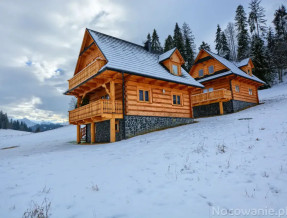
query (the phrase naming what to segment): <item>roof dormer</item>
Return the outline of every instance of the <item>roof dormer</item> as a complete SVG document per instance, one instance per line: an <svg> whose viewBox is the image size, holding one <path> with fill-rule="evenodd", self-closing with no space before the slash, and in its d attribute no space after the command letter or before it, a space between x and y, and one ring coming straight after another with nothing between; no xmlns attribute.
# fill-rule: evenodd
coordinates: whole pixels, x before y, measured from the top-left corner
<svg viewBox="0 0 287 218"><path fill-rule="evenodd" d="M159 56L159 63L163 64L169 71L171 73L174 75L179 76L181 76L182 72L181 71L181 65L184 64L184 60L177 48L174 48L164 53Z"/></svg>

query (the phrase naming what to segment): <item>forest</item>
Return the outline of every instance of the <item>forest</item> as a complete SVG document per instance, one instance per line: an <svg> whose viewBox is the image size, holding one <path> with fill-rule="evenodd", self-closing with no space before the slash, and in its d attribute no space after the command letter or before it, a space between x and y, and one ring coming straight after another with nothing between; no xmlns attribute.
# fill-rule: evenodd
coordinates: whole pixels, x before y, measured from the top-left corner
<svg viewBox="0 0 287 218"><path fill-rule="evenodd" d="M270 86L275 82L283 82L283 75L287 68L287 14L286 7L282 4L274 13L274 17L271 24L267 25L266 15L266 11L261 4L261 0L251 0L247 10L240 4L234 13L234 20L229 22L227 26L223 28L220 24L217 24L217 28L214 35L215 49L217 54L231 61L237 62L250 57L254 64L255 68L253 74L263 80ZM157 31L154 29L151 35L149 32L146 40L151 41L151 48L153 52L161 53L177 47L185 60L184 69L189 71L196 57L198 51L195 44L195 37L189 25L184 22L181 28L177 22L174 29L173 35L168 35L162 47L160 41ZM211 50L210 45L206 42L202 41L198 49L204 49Z"/></svg>
<svg viewBox="0 0 287 218"><path fill-rule="evenodd" d="M24 122L20 122L17 120L13 120L8 118L7 114L0 111L0 129L10 129L24 131L32 132L32 129L28 127L27 126Z"/></svg>

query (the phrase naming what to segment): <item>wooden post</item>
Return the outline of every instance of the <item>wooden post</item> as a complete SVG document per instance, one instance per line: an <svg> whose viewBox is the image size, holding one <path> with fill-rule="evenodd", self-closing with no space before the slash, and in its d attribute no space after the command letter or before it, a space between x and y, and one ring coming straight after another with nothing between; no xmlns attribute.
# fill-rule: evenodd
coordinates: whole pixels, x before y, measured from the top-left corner
<svg viewBox="0 0 287 218"><path fill-rule="evenodd" d="M93 121L91 124L91 144L94 143L95 143L95 124Z"/></svg>
<svg viewBox="0 0 287 218"><path fill-rule="evenodd" d="M219 102L220 114L221 115L225 114L224 113L223 106L223 102Z"/></svg>
<svg viewBox="0 0 287 218"><path fill-rule="evenodd" d="M82 97L79 96L77 99L77 108L79 108L81 104L82 100Z"/></svg>
<svg viewBox="0 0 287 218"><path fill-rule="evenodd" d="M115 85L114 81L111 81L110 84L110 98L112 105L112 113L116 112L115 111Z"/></svg>
<svg viewBox="0 0 287 218"><path fill-rule="evenodd" d="M115 142L116 138L115 127L115 118L111 118L110 121L110 142Z"/></svg>
<svg viewBox="0 0 287 218"><path fill-rule="evenodd" d="M190 108L190 118L193 118L193 109L192 100L191 89L189 92Z"/></svg>
<svg viewBox="0 0 287 218"><path fill-rule="evenodd" d="M77 125L77 143L80 144L81 140L81 126L79 125Z"/></svg>

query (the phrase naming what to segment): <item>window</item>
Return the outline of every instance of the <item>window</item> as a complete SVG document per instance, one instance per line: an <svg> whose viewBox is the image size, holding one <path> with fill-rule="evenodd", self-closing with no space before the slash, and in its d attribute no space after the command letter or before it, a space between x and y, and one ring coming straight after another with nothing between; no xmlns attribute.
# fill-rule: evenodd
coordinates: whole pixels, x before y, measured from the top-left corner
<svg viewBox="0 0 287 218"><path fill-rule="evenodd" d="M249 95L252 95L253 94L253 90L251 89L249 89Z"/></svg>
<svg viewBox="0 0 287 218"><path fill-rule="evenodd" d="M139 89L138 92L139 96L138 97L139 101L144 102L150 102L149 90L147 90Z"/></svg>
<svg viewBox="0 0 287 218"><path fill-rule="evenodd" d="M120 130L119 120L116 120L115 125L115 131L117 132L121 131Z"/></svg>
<svg viewBox="0 0 287 218"><path fill-rule="evenodd" d="M199 77L202 77L204 74L204 72L202 68L200 71L199 69Z"/></svg>
<svg viewBox="0 0 287 218"><path fill-rule="evenodd" d="M172 101L173 105L181 105L181 95L179 95L173 94L175 95L171 95L173 96Z"/></svg>
<svg viewBox="0 0 287 218"><path fill-rule="evenodd" d="M172 72L176 75L178 75L178 66L176 65L172 65Z"/></svg>
<svg viewBox="0 0 287 218"><path fill-rule="evenodd" d="M209 89L205 89L204 88L203 93L213 92L214 89L212 88L207 88Z"/></svg>
<svg viewBox="0 0 287 218"><path fill-rule="evenodd" d="M240 92L240 89L238 85L235 86L235 91L238 92Z"/></svg>
<svg viewBox="0 0 287 218"><path fill-rule="evenodd" d="M210 74L214 73L214 67L212 66L210 66L208 67L209 73Z"/></svg>

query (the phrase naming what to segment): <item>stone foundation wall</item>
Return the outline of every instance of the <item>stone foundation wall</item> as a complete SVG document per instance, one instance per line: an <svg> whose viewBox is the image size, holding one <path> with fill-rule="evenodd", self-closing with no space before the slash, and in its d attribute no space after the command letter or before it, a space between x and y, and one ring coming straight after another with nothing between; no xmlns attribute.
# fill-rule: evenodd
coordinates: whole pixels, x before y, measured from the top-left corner
<svg viewBox="0 0 287 218"><path fill-rule="evenodd" d="M195 118L200 117L212 116L216 115L220 115L219 103L212 103L214 104L204 105L193 107L193 111L194 115ZM255 106L256 104L257 103L253 103L235 100L230 100L232 101L224 102L223 103L224 114L232 113L247 108L251 106Z"/></svg>
<svg viewBox="0 0 287 218"><path fill-rule="evenodd" d="M166 128L178 126L180 125L193 123L194 120L191 118L186 118L166 117L146 116L126 116L126 123L125 121L126 129L126 138L132 137L137 135L144 134L149 132Z"/></svg>
<svg viewBox="0 0 287 218"><path fill-rule="evenodd" d="M244 101L232 100L233 102L233 111L236 112L243 109L253 106L257 105L257 103L246 102Z"/></svg>
<svg viewBox="0 0 287 218"><path fill-rule="evenodd" d="M95 123L96 132L95 139L96 143L110 142L110 122L108 119L107 121L99 122ZM119 120L120 130L119 132L116 132L116 141L119 141L123 139L123 120ZM91 138L90 125L92 124L88 124L86 125L87 129L86 140L89 144L91 142Z"/></svg>

